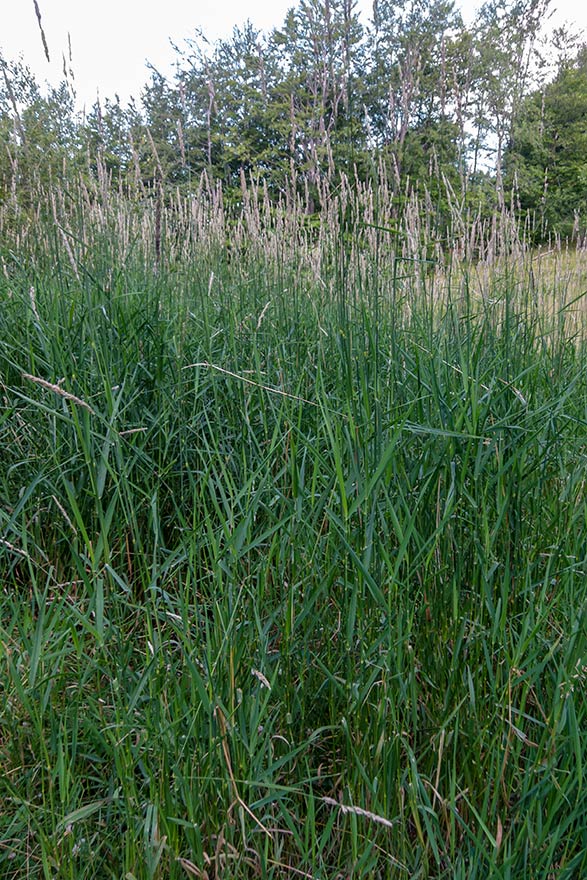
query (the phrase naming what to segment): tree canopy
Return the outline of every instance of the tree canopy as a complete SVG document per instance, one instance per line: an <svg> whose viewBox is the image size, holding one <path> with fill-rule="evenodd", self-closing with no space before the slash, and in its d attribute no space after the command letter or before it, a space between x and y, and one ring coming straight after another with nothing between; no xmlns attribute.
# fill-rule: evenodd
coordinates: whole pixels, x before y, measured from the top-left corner
<svg viewBox="0 0 587 880"><path fill-rule="evenodd" d="M524 101L513 132L507 155L508 181L518 195L520 209L537 213L543 233L551 229L567 236L575 231L584 234L587 227L587 47L583 47L574 58L564 61L554 79L543 88L532 92Z"/></svg>
<svg viewBox="0 0 587 880"><path fill-rule="evenodd" d="M427 195L441 217L450 191L469 206L494 208L514 196L520 210L538 217L541 233L582 231L587 215L587 167L584 162L587 102L587 49L562 57L553 77L546 76L540 62L549 55L548 46L538 53L548 0L486 0L472 23L466 26L453 0L375 0L370 22L361 21L353 0L302 0L288 12L281 26L265 34L249 22L212 46L197 32L177 48L175 73L168 78L153 68L141 95L124 107L118 99L97 103L85 117L77 113L69 81L43 93L23 62L0 59L0 192L26 206L35 187L80 174L126 193L195 187L203 174L222 183L225 199L239 201L243 176L263 183L274 200L293 188L306 197L308 212L320 210L321 193L337 185L341 175L361 182L385 172L399 202L412 191Z"/></svg>

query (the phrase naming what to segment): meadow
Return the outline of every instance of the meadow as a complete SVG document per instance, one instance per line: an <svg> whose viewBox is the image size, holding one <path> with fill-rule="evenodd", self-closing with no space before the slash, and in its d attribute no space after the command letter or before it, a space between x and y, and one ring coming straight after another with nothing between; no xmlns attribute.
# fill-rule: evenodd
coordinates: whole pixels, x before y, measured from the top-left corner
<svg viewBox="0 0 587 880"><path fill-rule="evenodd" d="M5 206L0 211L0 870L2 878L146 880L192 878L413 878L579 880L587 876L587 499L587 349L583 295L587 289L587 253L580 247L530 247L505 212L486 224L454 208L450 229L432 229L426 205L408 200L398 218L390 192L342 186L312 219L293 195L276 208L260 187L245 186L239 212L226 208L221 191L203 182L196 194L141 204L98 192L55 190L24 215Z"/></svg>

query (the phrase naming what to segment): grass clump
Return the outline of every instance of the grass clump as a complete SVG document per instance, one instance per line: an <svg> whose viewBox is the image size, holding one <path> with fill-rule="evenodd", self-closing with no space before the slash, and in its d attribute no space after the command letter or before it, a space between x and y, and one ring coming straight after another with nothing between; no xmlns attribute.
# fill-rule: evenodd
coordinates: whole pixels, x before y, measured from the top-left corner
<svg viewBox="0 0 587 880"><path fill-rule="evenodd" d="M326 228L312 244L278 226L281 239L235 233L239 256L218 246L225 232L211 221L204 236L153 266L149 234L128 245L86 220L53 239L45 228L4 255L0 319L2 465L0 469L0 683L0 869L4 877L107 878L265 877L578 878L587 873L586 722L586 468L587 354L577 289L552 287L549 270L521 252L512 258L494 252L483 262L445 260L434 272L415 254L397 248L384 231L365 226L363 246L339 248ZM572 273L579 273L582 254L572 254Z"/></svg>

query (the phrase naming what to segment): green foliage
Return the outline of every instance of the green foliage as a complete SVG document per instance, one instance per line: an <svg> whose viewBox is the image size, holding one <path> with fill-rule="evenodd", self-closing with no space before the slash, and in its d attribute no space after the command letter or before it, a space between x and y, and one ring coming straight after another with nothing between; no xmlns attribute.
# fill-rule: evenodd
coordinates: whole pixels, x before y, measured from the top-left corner
<svg viewBox="0 0 587 880"><path fill-rule="evenodd" d="M465 26L452 0L398 3L379 0L366 27L351 0L311 0L289 10L281 27L263 35L250 22L211 46L200 33L178 47L175 74L167 78L154 69L139 99L123 108L118 99L95 105L84 118L76 114L68 85L43 97L23 66L3 64L4 90L0 90L0 181L16 205L29 207L37 183L49 188L53 179L81 174L101 188L119 189L134 198L194 191L202 177L221 183L225 199L233 206L241 203L243 182L262 181L274 204L293 195L302 197L311 216L346 177L360 183L377 179L383 166L389 179L395 178L394 199L428 193L442 226L449 204L447 187L470 200L480 174L493 161L497 199L503 204L502 157L522 95L527 93L533 69L530 60L542 17L545 0L529 0L522 4L493 0L484 5L472 26ZM497 156L489 157L497 138Z"/></svg>
<svg viewBox="0 0 587 880"><path fill-rule="evenodd" d="M514 132L512 142L507 158L507 165L510 184L515 187L522 209L536 212L539 216L542 235L554 232L568 238L574 231L583 237L587 230L587 166L585 159L587 152L587 49L583 48L573 60L564 63L553 81L527 99Z"/></svg>
<svg viewBox="0 0 587 880"><path fill-rule="evenodd" d="M523 221L529 213L534 236L585 234L587 172L584 164L585 58L567 34L556 33L551 41L561 58L557 77L533 92L543 61L536 48L548 0L488 0L468 27L450 0L376 3L372 21L364 27L351 0L312 0L290 10L281 27L265 35L249 23L211 46L200 33L177 49L176 73L168 79L154 69L141 97L124 108L118 99L95 105L84 118L77 114L68 84L43 95L24 64L1 61L0 102L0 189L15 211L34 211L39 186L48 191L56 180L68 180L73 188L81 175L89 189L120 190L133 199L173 199L177 192L195 192L203 177L212 185L220 183L228 207L242 206L243 186L254 180L264 184L272 204L300 196L312 217L346 177L359 185L385 178L393 183L392 197L399 210L414 195L427 200L437 229L444 228L456 200L488 221L496 206L502 211L513 189Z"/></svg>
<svg viewBox="0 0 587 880"><path fill-rule="evenodd" d="M223 206L205 194L160 207L166 236L154 261L151 206L78 193L53 192L61 235L52 216L3 231L5 249L0 288L0 691L0 873L7 878L80 878L290 877L300 870L311 876L441 880L522 877L574 879L587 872L586 529L587 354L582 293L568 287L572 257L554 254L552 272L531 253L430 267L422 257L437 244L426 235L426 212L413 202L391 227L388 191L380 190L373 224L357 224L353 241L342 238L353 216L363 218L376 198L367 190L356 205L347 189L305 230L302 208L265 212L262 189L243 192L245 209L225 222Z"/></svg>

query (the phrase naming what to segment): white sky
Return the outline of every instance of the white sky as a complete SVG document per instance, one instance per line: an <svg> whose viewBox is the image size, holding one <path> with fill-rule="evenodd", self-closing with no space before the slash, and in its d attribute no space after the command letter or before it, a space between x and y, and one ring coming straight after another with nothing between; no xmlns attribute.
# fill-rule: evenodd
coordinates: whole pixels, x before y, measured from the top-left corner
<svg viewBox="0 0 587 880"><path fill-rule="evenodd" d="M124 102L132 95L138 98L142 87L150 77L144 62L148 60L163 73L169 73L174 56L169 39L180 44L199 27L210 40L230 35L234 25L241 25L248 17L256 27L267 29L280 25L288 9L297 5L297 0L166 0L102 0L98 3L89 3L78 0L38 0L51 57L51 64L46 61L37 24L33 0L2 0L3 10L0 14L0 50L8 60L21 55L41 83L46 80L56 84L63 78L63 54L68 55L68 32L71 36L73 67L79 105L90 109L99 91L101 99L118 94ZM552 0L556 23L568 22L587 30L587 4L579 0ZM470 18L477 5L476 0L460 0L466 18ZM359 7L369 16L373 0L359 0Z"/></svg>

